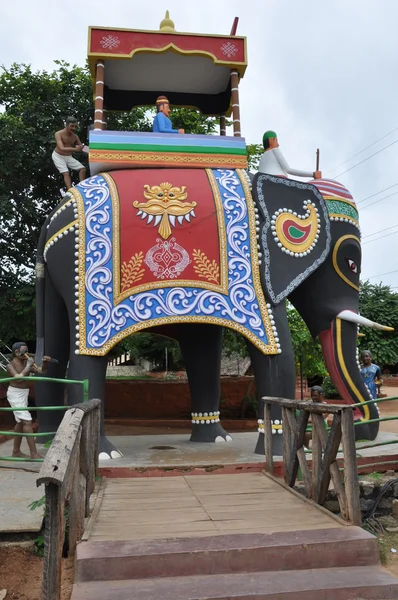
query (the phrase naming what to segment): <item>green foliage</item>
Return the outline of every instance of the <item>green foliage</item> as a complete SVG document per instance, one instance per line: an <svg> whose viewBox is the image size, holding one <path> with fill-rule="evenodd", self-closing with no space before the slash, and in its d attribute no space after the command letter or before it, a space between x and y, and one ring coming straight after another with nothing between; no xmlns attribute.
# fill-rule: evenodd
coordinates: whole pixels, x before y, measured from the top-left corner
<svg viewBox="0 0 398 600"><path fill-rule="evenodd" d="M45 495L38 500L36 500L29 504L28 507L32 511L44 506L45 504Z"/></svg>
<svg viewBox="0 0 398 600"><path fill-rule="evenodd" d="M151 361L161 370L165 370L166 366L166 347L168 358L168 369L178 369L182 363L182 357L180 347L177 341L167 337L154 334L144 333L138 333L123 340L120 345L125 351L129 352L132 359L145 359Z"/></svg>
<svg viewBox="0 0 398 600"><path fill-rule="evenodd" d="M249 171L257 171L260 159L264 152L263 144L247 144L247 149L248 165Z"/></svg>
<svg viewBox="0 0 398 600"><path fill-rule="evenodd" d="M384 365L391 365L398 362L398 294L392 291L390 287L382 284L372 284L367 281L361 284L359 299L359 306L360 314L367 318L377 322L394 328L394 332L385 332L365 327L361 328L361 332L365 336L359 338L359 352L368 349L372 354L374 363L378 364L382 369Z"/></svg>
<svg viewBox="0 0 398 600"><path fill-rule="evenodd" d="M299 366L301 361L303 374L306 377L322 376L327 374L323 359L322 351L319 341L313 339L305 323L297 311L289 304L287 308L288 319L294 351L296 362L297 375L299 372Z"/></svg>
<svg viewBox="0 0 398 600"><path fill-rule="evenodd" d="M248 354L247 345L245 339L242 335L237 332L233 330L228 328L224 328L223 333L223 351L227 357L236 354L245 358Z"/></svg>
<svg viewBox="0 0 398 600"><path fill-rule="evenodd" d="M331 376L326 376L323 380L322 387L324 391L325 398L328 399L336 399L340 398L340 395L338 391L334 385L330 377Z"/></svg>

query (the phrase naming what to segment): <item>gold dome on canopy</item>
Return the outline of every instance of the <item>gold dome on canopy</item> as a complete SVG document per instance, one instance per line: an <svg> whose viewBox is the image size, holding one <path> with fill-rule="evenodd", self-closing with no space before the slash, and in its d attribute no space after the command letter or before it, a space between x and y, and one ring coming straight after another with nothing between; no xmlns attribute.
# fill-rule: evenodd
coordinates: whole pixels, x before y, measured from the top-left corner
<svg viewBox="0 0 398 600"><path fill-rule="evenodd" d="M175 30L174 22L170 19L169 15L169 11L167 9L165 16L165 17L161 22L159 27L160 31L172 32L176 31Z"/></svg>

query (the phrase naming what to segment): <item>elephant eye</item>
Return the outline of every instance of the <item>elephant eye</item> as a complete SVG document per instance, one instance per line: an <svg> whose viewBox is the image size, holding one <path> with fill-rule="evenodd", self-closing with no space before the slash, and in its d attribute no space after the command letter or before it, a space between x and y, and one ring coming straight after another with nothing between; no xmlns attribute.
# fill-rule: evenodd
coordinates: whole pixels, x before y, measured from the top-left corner
<svg viewBox="0 0 398 600"><path fill-rule="evenodd" d="M354 273L358 273L358 268L355 262L350 259L348 259L348 263L350 270Z"/></svg>

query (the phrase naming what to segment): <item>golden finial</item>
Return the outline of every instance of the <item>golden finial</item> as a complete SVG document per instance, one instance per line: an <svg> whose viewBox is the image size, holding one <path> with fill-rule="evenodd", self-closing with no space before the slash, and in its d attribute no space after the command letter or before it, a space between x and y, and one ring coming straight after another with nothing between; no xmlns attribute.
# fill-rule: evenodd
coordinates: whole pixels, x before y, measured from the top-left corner
<svg viewBox="0 0 398 600"><path fill-rule="evenodd" d="M175 30L174 22L170 19L169 15L169 11L167 9L165 16L165 18L161 21L160 26L160 31L170 32L174 32Z"/></svg>

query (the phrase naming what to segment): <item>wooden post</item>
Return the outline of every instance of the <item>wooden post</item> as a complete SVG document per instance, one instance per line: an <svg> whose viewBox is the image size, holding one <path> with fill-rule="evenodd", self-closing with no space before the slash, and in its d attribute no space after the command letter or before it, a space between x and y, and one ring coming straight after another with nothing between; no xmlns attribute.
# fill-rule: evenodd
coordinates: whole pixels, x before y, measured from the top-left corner
<svg viewBox="0 0 398 600"><path fill-rule="evenodd" d="M61 498L62 494L61 488L57 484L48 483L46 487L45 538L44 536L45 546L43 574L41 593L41 600L58 600L61 596L61 581L62 553L64 538L64 505Z"/></svg>
<svg viewBox="0 0 398 600"><path fill-rule="evenodd" d="M316 171L319 171L320 153L319 147L316 152Z"/></svg>
<svg viewBox="0 0 398 600"><path fill-rule="evenodd" d="M264 405L264 437L265 453L266 467L268 472L272 475L274 474L274 470L272 448L272 434L271 411L271 405L266 403Z"/></svg>
<svg viewBox="0 0 398 600"><path fill-rule="evenodd" d="M220 136L226 136L226 121L225 114L221 114L220 117Z"/></svg>
<svg viewBox="0 0 398 600"><path fill-rule="evenodd" d="M355 437L353 414L353 409L349 407L342 409L342 440L344 456L344 478L345 490L347 502L347 506L349 518L352 524L360 526L362 521L361 516L360 497L358 473L356 456Z"/></svg>
<svg viewBox="0 0 398 600"><path fill-rule="evenodd" d="M283 437L283 443L282 441L283 449L284 477L285 483L288 484L289 475L288 468L289 470L290 460L291 439L292 433L290 427L289 421L287 415L289 408L282 407L282 415Z"/></svg>
<svg viewBox="0 0 398 600"><path fill-rule="evenodd" d="M317 493L318 481L321 472L322 454L321 438L320 437L319 428L316 422L315 415L313 415L312 422L312 500L318 503Z"/></svg>
<svg viewBox="0 0 398 600"><path fill-rule="evenodd" d="M100 61L96 63L96 79L95 98L94 129L103 129L103 120L104 88L104 63Z"/></svg>
<svg viewBox="0 0 398 600"><path fill-rule="evenodd" d="M239 76L237 71L233 70L231 73L231 94L232 104L233 126L234 136L240 137L241 135L240 115L239 94Z"/></svg>

